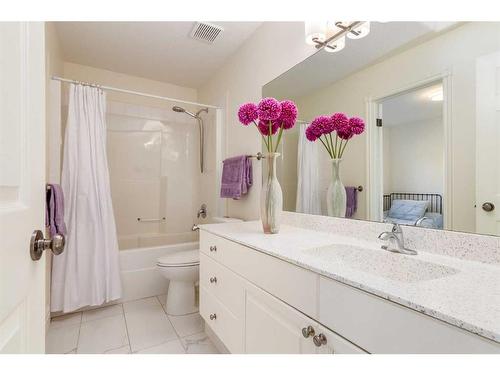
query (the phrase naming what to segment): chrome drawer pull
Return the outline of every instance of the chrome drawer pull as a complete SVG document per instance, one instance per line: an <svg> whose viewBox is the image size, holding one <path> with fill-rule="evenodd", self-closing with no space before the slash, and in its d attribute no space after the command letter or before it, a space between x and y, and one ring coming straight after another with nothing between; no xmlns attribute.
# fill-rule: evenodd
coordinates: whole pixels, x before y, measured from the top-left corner
<svg viewBox="0 0 500 375"><path fill-rule="evenodd" d="M210 314L210 317L209 315L210 320L215 320L217 317L215 313L214 314Z"/></svg>
<svg viewBox="0 0 500 375"><path fill-rule="evenodd" d="M315 335L315 331L313 327L311 326L306 327L302 328L302 333L304 337L304 338L308 338Z"/></svg>
<svg viewBox="0 0 500 375"><path fill-rule="evenodd" d="M212 277L209 279L210 283L217 283L217 278L216 277Z"/></svg>
<svg viewBox="0 0 500 375"><path fill-rule="evenodd" d="M217 251L217 247L214 245L215 246L210 246L210 251L212 252L216 252Z"/></svg>
<svg viewBox="0 0 500 375"><path fill-rule="evenodd" d="M327 339L325 335L321 333L320 334L313 337L313 341L315 345L315 346L319 347L327 344Z"/></svg>

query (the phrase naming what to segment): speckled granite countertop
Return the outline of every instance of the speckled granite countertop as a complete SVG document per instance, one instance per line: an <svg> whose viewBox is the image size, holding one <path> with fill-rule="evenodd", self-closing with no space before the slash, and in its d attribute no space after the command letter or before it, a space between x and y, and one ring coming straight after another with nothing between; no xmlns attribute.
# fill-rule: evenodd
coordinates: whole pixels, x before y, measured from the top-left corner
<svg viewBox="0 0 500 375"><path fill-rule="evenodd" d="M381 249L378 240L371 242L329 233L282 225L279 235L264 235L259 221L221 224L208 224L199 226L203 230L276 257L322 275L392 301L500 343L500 267L493 265L419 251L419 255L413 256L392 253Z"/></svg>

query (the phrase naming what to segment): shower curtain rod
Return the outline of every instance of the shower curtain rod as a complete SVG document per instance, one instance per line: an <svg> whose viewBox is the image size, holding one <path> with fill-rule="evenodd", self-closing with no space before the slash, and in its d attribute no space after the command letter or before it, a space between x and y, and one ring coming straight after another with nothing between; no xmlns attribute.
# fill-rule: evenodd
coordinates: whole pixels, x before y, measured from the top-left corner
<svg viewBox="0 0 500 375"><path fill-rule="evenodd" d="M210 108L215 109L221 109L217 106L200 103L178 99L150 94L140 92L131 90L122 89L114 87L84 82L64 78L56 76L51 76L52 80L63 82L85 85L94 87L98 87L104 90L119 92L124 93L146 97L163 100L180 103Z"/></svg>

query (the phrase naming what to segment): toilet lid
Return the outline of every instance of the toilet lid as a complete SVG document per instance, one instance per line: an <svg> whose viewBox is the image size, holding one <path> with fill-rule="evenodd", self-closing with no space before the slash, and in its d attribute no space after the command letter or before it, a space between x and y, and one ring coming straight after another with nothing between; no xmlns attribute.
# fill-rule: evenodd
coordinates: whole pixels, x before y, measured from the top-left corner
<svg viewBox="0 0 500 375"><path fill-rule="evenodd" d="M194 249L196 250L180 251L169 254L158 259L157 264L161 266L171 266L184 265L182 266L190 265L199 264L199 249Z"/></svg>

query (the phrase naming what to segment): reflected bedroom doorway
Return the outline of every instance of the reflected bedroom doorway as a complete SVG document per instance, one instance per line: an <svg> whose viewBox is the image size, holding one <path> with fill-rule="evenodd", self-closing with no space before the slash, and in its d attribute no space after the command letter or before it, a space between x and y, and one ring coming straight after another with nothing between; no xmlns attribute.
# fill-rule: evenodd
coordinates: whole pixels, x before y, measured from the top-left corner
<svg viewBox="0 0 500 375"><path fill-rule="evenodd" d="M374 145L378 163L374 164L378 173L372 174L371 185L378 196L370 201L370 211L376 220L392 223L438 229L446 228L448 224L445 219L446 187L446 143L444 93L443 80L441 79L418 85L395 94L383 97L375 102L377 115L372 128L376 141Z"/></svg>

